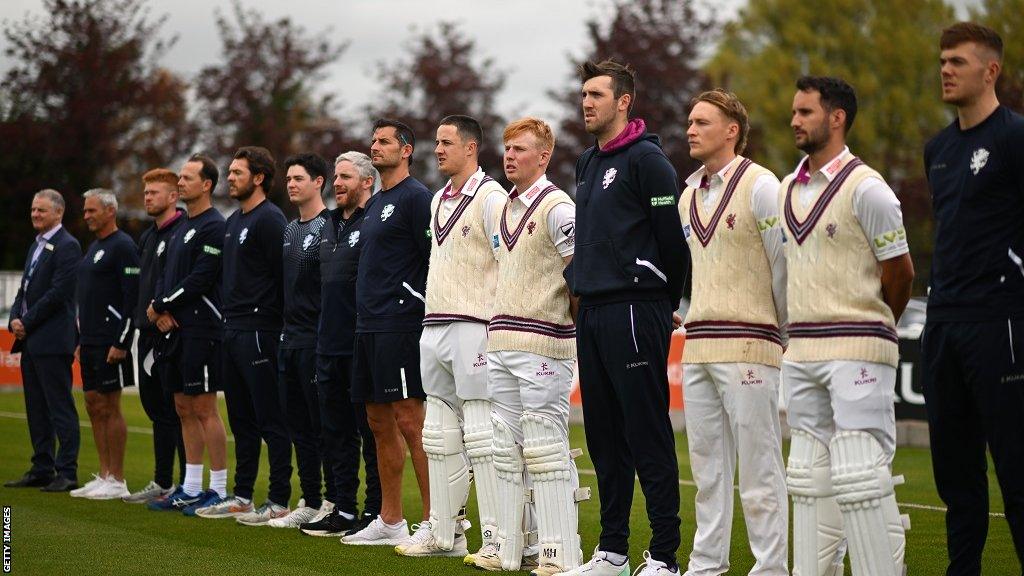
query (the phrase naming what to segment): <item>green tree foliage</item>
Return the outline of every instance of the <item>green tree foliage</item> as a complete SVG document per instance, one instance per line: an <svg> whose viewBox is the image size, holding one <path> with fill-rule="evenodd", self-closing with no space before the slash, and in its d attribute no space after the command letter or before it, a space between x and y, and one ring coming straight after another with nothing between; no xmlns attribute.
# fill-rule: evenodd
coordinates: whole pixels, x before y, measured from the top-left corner
<svg viewBox="0 0 1024 576"><path fill-rule="evenodd" d="M316 89L327 67L337 63L347 46L347 42L335 40L330 29L313 34L286 17L272 22L266 21L259 12L248 9L236 0L232 5L231 17L218 10L215 16L223 53L217 63L203 68L195 80L197 107L196 117L202 129L200 142L213 157L222 160L225 168L236 149L246 145L260 145L270 150L281 168L286 156L302 151L314 151L330 159L343 147L353 145L341 123L332 114L336 95L322 93ZM284 177L276 176L272 197L283 206L287 205L284 189Z"/></svg>
<svg viewBox="0 0 1024 576"><path fill-rule="evenodd" d="M690 99L709 86L700 65L701 53L711 46L713 21L698 14L693 0L636 0L631 1L617 1L612 5L610 18L594 18L587 22L588 45L582 58L569 57L573 73L565 91L554 92L549 95L561 104L564 113L556 134L558 141L551 172L554 181L570 191L574 186L574 167L577 156L594 143L593 137L585 132L581 109L580 82L575 70L585 60L598 61L610 58L633 67L637 77L637 95L631 116L644 119L649 130L659 134L665 151L682 180L698 165L690 157L685 133Z"/></svg>
<svg viewBox="0 0 1024 576"><path fill-rule="evenodd" d="M999 33L1004 43L1004 52L1003 71L996 87L1000 102L1024 114L1024 42L1021 38L1021 34L1024 29L1024 0L983 0L980 6L971 11L972 18L991 27Z"/></svg>
<svg viewBox="0 0 1024 576"><path fill-rule="evenodd" d="M32 234L28 219L31 196L42 187L53 187L64 193L68 206L64 224L80 232L80 194L91 187L113 187L127 206L139 206L139 176L150 167L169 163L188 147L195 133L186 117L185 83L177 76L159 66L156 61L174 42L160 34L166 17L152 17L143 0L44 0L40 15L4 23L2 32L7 42L6 55L14 64L0 83L0 212L10 216L10 224L0 231L3 242L0 265L20 268Z"/></svg>
<svg viewBox="0 0 1024 576"><path fill-rule="evenodd" d="M852 151L881 172L900 198L917 271L917 292L922 293L927 283L933 228L928 191L925 184L921 155L925 142L952 119L951 111L941 102L937 44L942 29L954 21L952 8L942 0L828 0L811 4L796 0L752 0L726 28L718 49L706 68L716 83L732 90L746 103L752 122L752 140L748 155L781 175L791 171L802 154L795 148L789 124L796 79L803 74L838 76L847 80L857 90L859 109L849 140Z"/></svg>
<svg viewBox="0 0 1024 576"><path fill-rule="evenodd" d="M484 132L484 141L480 148L480 162L485 171L497 178L501 178L503 150L501 136L505 120L495 112L495 98L505 85L507 73L496 66L492 57L478 57L476 42L459 30L455 23L442 22L435 27L419 33L408 43L405 56L392 63L381 63L379 67L380 98L366 110L372 119L386 117L400 120L411 127L417 140L410 173L433 189L439 188L447 180L438 171L434 151L438 121L452 114L466 114L478 120Z"/></svg>

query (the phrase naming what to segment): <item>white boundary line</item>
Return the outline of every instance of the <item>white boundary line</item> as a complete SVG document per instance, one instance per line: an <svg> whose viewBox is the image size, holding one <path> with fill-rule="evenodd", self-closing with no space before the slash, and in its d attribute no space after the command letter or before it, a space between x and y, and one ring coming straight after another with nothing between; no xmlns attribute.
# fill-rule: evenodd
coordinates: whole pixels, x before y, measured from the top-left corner
<svg viewBox="0 0 1024 576"><path fill-rule="evenodd" d="M898 502L898 507L919 510L939 512L945 513L947 510L945 507L905 502ZM26 420L27 416L22 413L0 411L0 418L4 418ZM147 428L134 426L127 426L127 431L132 433L150 435L153 433L151 428ZM579 468L578 473L582 475L593 476L597 475L595 470ZM688 480L678 479L679 485L690 487L697 487L694 482ZM988 516L996 518L1006 518L1004 513L990 512ZM86 428L92 428L91 424L87 422L80 422L80 426ZM228 435L227 442L234 442L233 436ZM738 490L738 486L734 486L734 490Z"/></svg>
<svg viewBox="0 0 1024 576"><path fill-rule="evenodd" d="M939 512L945 513L947 511L946 507L913 503L901 502L897 502L899 507L920 510ZM596 476L596 470L578 468L577 470L580 475ZM696 487L696 483L688 480L679 479L678 482L680 486ZM1006 518L1004 513L990 512L988 516L996 518ZM734 486L734 490L739 491L738 486Z"/></svg>

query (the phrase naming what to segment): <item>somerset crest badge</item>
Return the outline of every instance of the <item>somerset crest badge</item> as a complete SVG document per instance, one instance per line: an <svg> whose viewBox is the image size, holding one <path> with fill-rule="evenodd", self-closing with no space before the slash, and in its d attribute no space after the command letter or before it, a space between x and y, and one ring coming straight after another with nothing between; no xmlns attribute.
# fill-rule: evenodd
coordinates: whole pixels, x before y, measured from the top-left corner
<svg viewBox="0 0 1024 576"><path fill-rule="evenodd" d="M605 173L603 177L602 182L603 189L607 189L613 182L617 174L617 170L613 167L608 169Z"/></svg>
<svg viewBox="0 0 1024 576"><path fill-rule="evenodd" d="M977 175L986 164L989 157L989 152L984 148L979 148L973 152L970 163L970 167L974 175Z"/></svg>

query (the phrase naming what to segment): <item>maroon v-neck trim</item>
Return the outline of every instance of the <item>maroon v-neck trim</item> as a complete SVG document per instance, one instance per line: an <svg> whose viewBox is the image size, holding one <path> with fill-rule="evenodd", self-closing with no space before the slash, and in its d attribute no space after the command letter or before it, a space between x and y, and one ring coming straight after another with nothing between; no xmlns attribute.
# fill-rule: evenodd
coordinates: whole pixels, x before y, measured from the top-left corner
<svg viewBox="0 0 1024 576"><path fill-rule="evenodd" d="M690 216L692 227L703 247L707 247L741 179L745 172L753 162L748 159L743 159L731 177L721 198L708 226L704 226L699 214L699 210L697 205L699 189L694 191L691 199Z"/></svg>
<svg viewBox="0 0 1024 576"><path fill-rule="evenodd" d="M830 203L838 193L841 187L856 168L865 163L855 156L842 169L831 182L815 203L806 220L801 222L793 208L793 192L796 182L795 177L790 183L787 189L784 211L787 225L797 243L802 245L821 218Z"/></svg>
<svg viewBox="0 0 1024 576"><path fill-rule="evenodd" d="M507 225L507 217L508 209L514 200L510 199L503 208L500 226L502 238L508 250L511 251L516 244L527 222L530 218L543 199L551 192L558 189L556 185L549 185L537 196L522 217L514 231L510 232Z"/></svg>

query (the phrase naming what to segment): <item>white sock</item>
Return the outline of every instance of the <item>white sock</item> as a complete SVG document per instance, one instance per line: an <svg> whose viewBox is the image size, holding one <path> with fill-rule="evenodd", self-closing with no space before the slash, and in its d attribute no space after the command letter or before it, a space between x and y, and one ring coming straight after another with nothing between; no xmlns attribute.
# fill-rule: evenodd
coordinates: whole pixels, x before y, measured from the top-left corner
<svg viewBox="0 0 1024 576"><path fill-rule="evenodd" d="M388 527L389 528L396 529L401 527L404 523L404 519L400 519L397 523L391 524L384 522L384 525Z"/></svg>
<svg viewBox="0 0 1024 576"><path fill-rule="evenodd" d="M615 565L620 566L624 564L627 560L627 556L621 554L610 552L604 552L608 561Z"/></svg>
<svg viewBox="0 0 1024 576"><path fill-rule="evenodd" d="M216 492L220 498L226 498L227 494L226 490L227 478L227 472L226 468L221 470L211 470L210 475L210 489Z"/></svg>
<svg viewBox="0 0 1024 576"><path fill-rule="evenodd" d="M186 463L186 471L185 480L183 484L183 489L186 495L191 496L195 496L202 492L202 485L204 464L190 464Z"/></svg>

